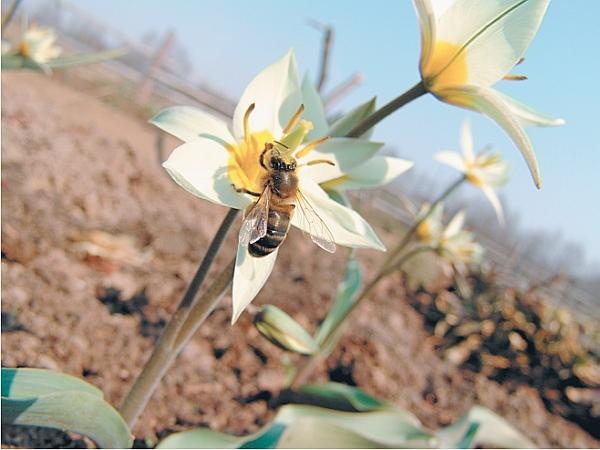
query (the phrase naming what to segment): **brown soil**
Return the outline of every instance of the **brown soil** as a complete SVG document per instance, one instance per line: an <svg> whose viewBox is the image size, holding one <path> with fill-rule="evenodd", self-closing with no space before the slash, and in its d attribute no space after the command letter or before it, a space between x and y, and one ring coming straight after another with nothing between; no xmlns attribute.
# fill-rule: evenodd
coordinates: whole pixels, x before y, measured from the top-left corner
<svg viewBox="0 0 600 450"><path fill-rule="evenodd" d="M146 123L48 77L31 73L10 73L2 75L2 329L2 366L41 367L63 371L84 378L102 389L111 403L118 406L148 356L158 332L175 307L226 210L195 198L176 186L158 165L155 149L156 130ZM505 387L480 375L457 369L436 356L421 316L407 304L399 277L380 285L370 302L353 318L352 333L345 337L327 363L314 374L314 381L337 380L352 381L368 392L414 412L428 428L449 424L476 403L498 412L541 447L598 447L600 443L577 426L547 411L535 389L524 386ZM202 426L238 434L254 431L274 415L267 402L283 384L282 352L259 336L246 312L235 326L230 327L230 299L227 295L168 373L134 431L138 438L159 436L171 430ZM277 304L311 330L324 315L343 269L344 253L321 254L299 233L293 232L282 250L270 281L254 302ZM216 262L215 271L232 257L236 236L233 230ZM372 268L381 255L366 251L360 253L365 267ZM100 251L111 247L112 260ZM177 141L168 139L165 146L172 148ZM384 240L394 239L382 231Z"/></svg>

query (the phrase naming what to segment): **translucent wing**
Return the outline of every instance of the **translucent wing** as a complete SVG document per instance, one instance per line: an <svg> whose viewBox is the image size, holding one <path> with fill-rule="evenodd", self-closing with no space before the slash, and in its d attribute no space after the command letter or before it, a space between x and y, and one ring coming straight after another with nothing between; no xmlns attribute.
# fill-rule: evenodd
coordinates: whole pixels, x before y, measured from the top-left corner
<svg viewBox="0 0 600 450"><path fill-rule="evenodd" d="M334 253L336 249L333 236L331 232L323 220L318 215L314 209L298 189L296 196L297 204L301 215L300 220L303 224L313 242L323 249L331 253Z"/></svg>
<svg viewBox="0 0 600 450"><path fill-rule="evenodd" d="M267 224L269 212L269 199L271 194L269 186L267 185L260 196L258 200L251 209L244 219L239 234L239 241L242 246L246 246L257 241L266 235L267 231Z"/></svg>

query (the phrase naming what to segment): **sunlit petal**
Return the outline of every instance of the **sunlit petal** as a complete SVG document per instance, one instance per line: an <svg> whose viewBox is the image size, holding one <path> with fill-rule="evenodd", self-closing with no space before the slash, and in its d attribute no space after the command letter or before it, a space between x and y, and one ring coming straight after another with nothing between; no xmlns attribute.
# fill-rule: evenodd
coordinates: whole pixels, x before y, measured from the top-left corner
<svg viewBox="0 0 600 450"><path fill-rule="evenodd" d="M463 173L467 170L463 159L460 154L452 151L441 151L435 154L435 159L439 162L449 166Z"/></svg>
<svg viewBox="0 0 600 450"><path fill-rule="evenodd" d="M191 141L199 137L215 138L224 142L231 143L234 139L226 123L220 119L198 108L187 106L176 106L163 109L148 121L164 131L169 133L185 142Z"/></svg>
<svg viewBox="0 0 600 450"><path fill-rule="evenodd" d="M506 95L499 92L495 93L505 102L512 112L519 120L523 125L538 126L560 126L565 124L565 121L562 119L543 114L524 104Z"/></svg>
<svg viewBox="0 0 600 450"><path fill-rule="evenodd" d="M231 324L235 323L244 310L256 296L267 280L273 269L278 251L277 249L272 253L263 257L257 258L250 256L247 246L238 245L233 281L232 296L232 315Z"/></svg>
<svg viewBox="0 0 600 450"><path fill-rule="evenodd" d="M467 118L462 125L461 129L460 142L462 151L464 156L467 161L470 161L474 159L473 143L472 133L471 132L470 123Z"/></svg>
<svg viewBox="0 0 600 450"><path fill-rule="evenodd" d="M308 74L304 78L301 89L302 89L302 99L305 109L302 117L306 120L309 120L313 126L313 130L307 134L306 139L311 140L319 138L329 134L328 131L328 126L321 98Z"/></svg>
<svg viewBox="0 0 600 450"><path fill-rule="evenodd" d="M494 209L499 222L502 226L504 223L504 218L503 209L498 197L495 191L491 186L487 185L481 185L480 188Z"/></svg>
<svg viewBox="0 0 600 450"><path fill-rule="evenodd" d="M280 135L283 127L294 114L302 102L298 72L294 54L291 50L282 58L259 73L249 84L243 94L235 110L233 120L233 136L238 140L243 139L243 118L250 105L255 103L255 108L250 116L249 125L250 130L255 131L269 130L275 136Z"/></svg>
<svg viewBox="0 0 600 450"><path fill-rule="evenodd" d="M241 209L248 205L249 201L245 196L237 193L231 186L231 182L227 176L227 171L229 155L223 146L213 140L204 138L199 138L177 147L163 164L170 176L181 186L189 192L199 197L216 203L234 208Z"/></svg>
<svg viewBox="0 0 600 450"><path fill-rule="evenodd" d="M376 155L340 177L321 184L322 189L340 191L352 189L372 188L387 184L397 177L411 168L414 164L413 162L399 158Z"/></svg>

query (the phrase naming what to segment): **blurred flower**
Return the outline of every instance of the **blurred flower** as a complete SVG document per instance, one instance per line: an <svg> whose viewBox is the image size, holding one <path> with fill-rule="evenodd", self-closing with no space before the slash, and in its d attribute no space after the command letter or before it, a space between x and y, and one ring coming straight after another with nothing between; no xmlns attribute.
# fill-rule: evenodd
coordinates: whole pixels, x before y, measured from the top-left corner
<svg viewBox="0 0 600 450"><path fill-rule="evenodd" d="M451 167L463 173L466 179L475 186L481 189L493 207L500 223L504 223L503 210L500 202L496 194L494 189L504 184L507 180L507 175L508 167L505 161L501 159L500 155L496 153L492 153L482 150L475 156L473 150L473 142L469 122L464 121L461 131L461 142L462 154L450 151L443 151L439 152L434 156L438 161Z"/></svg>
<svg viewBox="0 0 600 450"><path fill-rule="evenodd" d="M184 144L176 148L163 165L174 180L193 195L231 208L244 209L254 204L258 198L247 193L259 193L263 191L263 178L269 173L260 165L260 157L267 143L280 142L288 148L289 154L297 163L297 173L300 191L328 229L334 242L342 246L373 248L384 251L384 246L366 221L354 211L330 199L319 184L340 177L371 158L382 144L360 139L338 138L312 138L316 129L308 110L303 114L304 99L300 85L294 54L290 52L281 59L265 69L249 84L235 110L231 128L219 118L198 109L189 107L172 107L159 112L150 122L183 140ZM233 323L258 293L272 271L278 250L259 258L250 255L247 244L239 242L233 282ZM315 232L301 208L296 208L291 224L315 236ZM322 228L314 240L323 241L327 230ZM328 160L334 164L310 164Z"/></svg>
<svg viewBox="0 0 600 450"><path fill-rule="evenodd" d="M56 35L53 29L40 27L36 25L32 25L23 33L18 49L19 54L32 60L41 65L57 57L62 53L62 49L56 44Z"/></svg>
<svg viewBox="0 0 600 450"><path fill-rule="evenodd" d="M435 251L438 255L446 259L453 264L457 270L463 271L466 266L470 264L475 264L479 262L483 253L483 248L475 241L472 233L463 229L465 215L464 211L458 212L449 222L445 227L443 221L443 204L439 203L423 221L419 225L416 230L415 235L419 242ZM424 204L416 218L418 221L430 208L429 204Z"/></svg>
<svg viewBox="0 0 600 450"><path fill-rule="evenodd" d="M565 121L543 115L490 87L504 78L514 78L509 73L522 57L537 32L548 5L548 0L454 0L446 11L439 10L441 3L428 0L414 0L421 28L421 45L420 72L425 87L440 100L451 104L480 112L488 116L504 129L524 156L538 189L541 183L537 161L531 142L523 129L523 125L552 126L562 125Z"/></svg>

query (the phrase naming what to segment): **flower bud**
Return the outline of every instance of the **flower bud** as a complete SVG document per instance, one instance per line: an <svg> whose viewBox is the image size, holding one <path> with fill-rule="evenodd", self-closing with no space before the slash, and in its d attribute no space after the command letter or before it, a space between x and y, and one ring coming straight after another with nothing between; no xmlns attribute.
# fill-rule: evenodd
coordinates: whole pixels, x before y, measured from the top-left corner
<svg viewBox="0 0 600 450"><path fill-rule="evenodd" d="M319 347L317 343L308 333L305 329L301 326L290 316L278 308L272 305L264 305L255 316L254 323L259 332L272 343L283 349L304 355L311 355L318 351Z"/></svg>

